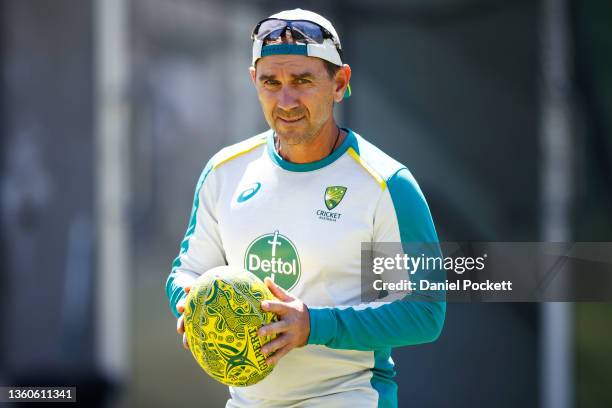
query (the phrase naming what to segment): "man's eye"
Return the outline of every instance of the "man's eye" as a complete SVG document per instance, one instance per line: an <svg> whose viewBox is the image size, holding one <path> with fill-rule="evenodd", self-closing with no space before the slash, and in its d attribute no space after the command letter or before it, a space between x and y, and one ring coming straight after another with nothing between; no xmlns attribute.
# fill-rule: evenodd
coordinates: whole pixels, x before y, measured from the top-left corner
<svg viewBox="0 0 612 408"><path fill-rule="evenodd" d="M264 85L271 86L275 86L279 85L279 81L273 80L266 80L265 82L264 80Z"/></svg>
<svg viewBox="0 0 612 408"><path fill-rule="evenodd" d="M298 84L307 84L311 82L310 80L302 78L299 78L294 81Z"/></svg>

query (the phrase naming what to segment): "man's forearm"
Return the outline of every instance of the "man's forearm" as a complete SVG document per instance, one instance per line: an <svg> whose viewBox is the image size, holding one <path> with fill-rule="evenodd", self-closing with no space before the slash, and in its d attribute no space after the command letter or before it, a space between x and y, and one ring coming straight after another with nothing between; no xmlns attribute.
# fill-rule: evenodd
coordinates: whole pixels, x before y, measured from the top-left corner
<svg viewBox="0 0 612 408"><path fill-rule="evenodd" d="M318 344L338 349L367 350L373 350L432 342L436 340L440 334L445 320L446 302L400 300L378 306L374 303L372 307L360 308L310 308L311 333L307 344Z"/></svg>

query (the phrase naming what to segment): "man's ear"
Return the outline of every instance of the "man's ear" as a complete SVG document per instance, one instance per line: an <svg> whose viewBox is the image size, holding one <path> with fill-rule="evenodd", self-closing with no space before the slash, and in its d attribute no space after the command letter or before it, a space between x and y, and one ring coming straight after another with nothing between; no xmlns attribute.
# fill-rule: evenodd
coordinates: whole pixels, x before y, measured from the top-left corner
<svg viewBox="0 0 612 408"><path fill-rule="evenodd" d="M334 101L339 103L343 100L346 88L348 86L351 76L351 69L348 64L344 64L336 73L334 78L335 84Z"/></svg>
<svg viewBox="0 0 612 408"><path fill-rule="evenodd" d="M252 81L255 86L256 83L256 68L252 66L250 66L249 69L250 76Z"/></svg>

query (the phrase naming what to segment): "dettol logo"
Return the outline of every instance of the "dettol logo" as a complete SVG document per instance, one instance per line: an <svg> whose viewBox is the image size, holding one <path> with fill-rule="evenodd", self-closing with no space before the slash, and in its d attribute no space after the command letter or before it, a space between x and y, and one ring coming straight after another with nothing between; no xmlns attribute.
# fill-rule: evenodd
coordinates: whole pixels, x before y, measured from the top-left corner
<svg viewBox="0 0 612 408"><path fill-rule="evenodd" d="M295 245L285 236L276 231L274 233L266 234L255 239L248 247L245 254L244 267L262 280L266 277L270 277L276 284L287 290L291 290L299 280L301 275L301 269L299 256Z"/></svg>

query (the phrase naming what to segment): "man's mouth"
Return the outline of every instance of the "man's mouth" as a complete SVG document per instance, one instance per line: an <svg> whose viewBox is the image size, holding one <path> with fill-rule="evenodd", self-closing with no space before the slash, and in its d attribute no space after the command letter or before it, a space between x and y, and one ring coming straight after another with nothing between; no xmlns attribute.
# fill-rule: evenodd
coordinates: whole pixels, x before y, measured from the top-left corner
<svg viewBox="0 0 612 408"><path fill-rule="evenodd" d="M295 123L303 119L303 116L299 116L301 117L293 118L287 118L279 117L277 118L283 122L288 123Z"/></svg>

